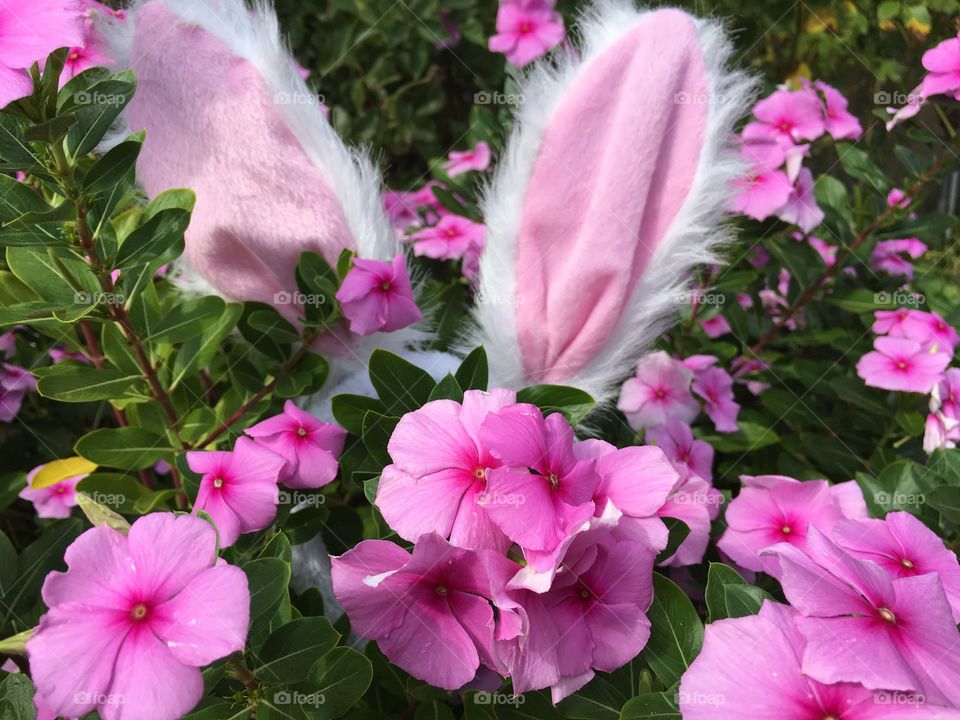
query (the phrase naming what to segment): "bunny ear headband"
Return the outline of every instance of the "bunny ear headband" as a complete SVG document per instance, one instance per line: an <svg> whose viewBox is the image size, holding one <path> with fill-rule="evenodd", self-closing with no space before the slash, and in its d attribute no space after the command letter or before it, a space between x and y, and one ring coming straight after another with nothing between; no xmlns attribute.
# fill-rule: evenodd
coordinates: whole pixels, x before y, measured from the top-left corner
<svg viewBox="0 0 960 720"><path fill-rule="evenodd" d="M730 131L749 103L753 85L747 75L726 68L732 50L720 26L673 9L640 12L627 0L601 0L582 18L580 53L570 51L554 65L541 64L522 82L519 121L483 202L488 241L481 260L475 329L464 348L482 344L488 349L492 384L514 388L541 382L575 385L604 400L671 319L692 266L715 261L714 251L725 235L717 228L730 196L730 181L742 171ZM148 138L137 169L148 195L172 187L192 187L198 201L187 237L185 260L210 286L231 298L272 302L275 293L294 289L294 271L300 251L313 250L333 263L343 248L355 250L361 257L387 259L397 253L397 241L383 210L378 175L366 155L346 149L307 90L282 42L274 12L263 6L249 12L242 0L144 0L129 12L126 26L112 29L114 57L137 72L140 87L126 114L130 128L147 128Z"/></svg>

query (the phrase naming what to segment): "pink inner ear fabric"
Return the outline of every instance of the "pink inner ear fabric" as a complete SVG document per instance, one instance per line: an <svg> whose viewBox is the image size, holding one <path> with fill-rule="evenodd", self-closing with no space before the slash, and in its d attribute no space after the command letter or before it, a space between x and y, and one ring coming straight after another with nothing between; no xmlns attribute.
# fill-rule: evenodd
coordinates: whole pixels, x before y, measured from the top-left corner
<svg viewBox="0 0 960 720"><path fill-rule="evenodd" d="M339 203L286 124L276 102L310 101L286 94L274 98L255 66L232 53L223 42L198 27L186 25L159 2L144 5L138 12L130 65L138 77L138 90L126 113L130 129L147 129L147 138L138 163L138 178L151 196L169 188L186 187L196 191L197 202L186 237L186 259L220 292L235 299L273 303L276 293L296 289L294 271L300 252L310 249L334 263L342 249L355 247ZM296 314L291 304L278 306L289 318Z"/></svg>
<svg viewBox="0 0 960 720"><path fill-rule="evenodd" d="M652 13L596 58L577 77L553 113L534 164L519 231L517 254L517 293L524 300L516 306L517 333L528 381L562 383L576 376L607 344L652 256L685 201L694 180L706 130L709 89L697 31L690 17L674 9Z"/></svg>

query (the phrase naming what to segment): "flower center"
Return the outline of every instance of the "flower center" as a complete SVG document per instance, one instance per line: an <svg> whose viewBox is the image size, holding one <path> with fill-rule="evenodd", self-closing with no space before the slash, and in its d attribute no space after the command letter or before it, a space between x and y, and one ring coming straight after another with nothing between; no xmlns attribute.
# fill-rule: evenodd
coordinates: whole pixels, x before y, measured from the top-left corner
<svg viewBox="0 0 960 720"><path fill-rule="evenodd" d="M896 624L896 616L892 611L887 608L879 608L878 613L884 621L892 624Z"/></svg>
<svg viewBox="0 0 960 720"><path fill-rule="evenodd" d="M380 284L380 289L385 292L389 292L391 290L392 286L390 282L391 281L385 281Z"/></svg>
<svg viewBox="0 0 960 720"><path fill-rule="evenodd" d="M526 34L532 32L532 25L529 21L525 21L520 24L519 29L520 34Z"/></svg>
<svg viewBox="0 0 960 720"><path fill-rule="evenodd" d="M909 569L914 569L915 566L913 562L906 558L901 559L901 564L904 568Z"/></svg>
<svg viewBox="0 0 960 720"><path fill-rule="evenodd" d="M302 427L298 427L296 432L298 436L298 437L302 438L306 437L308 433L306 429Z"/></svg>
<svg viewBox="0 0 960 720"><path fill-rule="evenodd" d="M79 52L77 51L71 51L68 56L68 60L74 61L78 59L79 57Z"/></svg>
<svg viewBox="0 0 960 720"><path fill-rule="evenodd" d="M658 388L655 392L656 397L659 399L664 399L667 395L666 391L662 388Z"/></svg>
<svg viewBox="0 0 960 720"><path fill-rule="evenodd" d="M477 467L474 472L476 478L481 480L485 479L486 468L481 467Z"/></svg>
<svg viewBox="0 0 960 720"><path fill-rule="evenodd" d="M552 489L556 489L559 484L559 479L555 473L551 472L548 477L549 483Z"/></svg>
<svg viewBox="0 0 960 720"><path fill-rule="evenodd" d="M788 535L792 533L792 527L789 525L783 525L781 528L781 533L785 535Z"/></svg>
<svg viewBox="0 0 960 720"><path fill-rule="evenodd" d="M448 229L445 233L447 237L451 238L456 237L457 233L454 229Z"/></svg>
<svg viewBox="0 0 960 720"><path fill-rule="evenodd" d="M142 602L135 605L130 612L131 619L138 622L144 620L148 613L148 607Z"/></svg>
<svg viewBox="0 0 960 720"><path fill-rule="evenodd" d="M213 486L218 489L222 487L224 483L224 479L221 477L216 477L213 481Z"/></svg>
<svg viewBox="0 0 960 720"><path fill-rule="evenodd" d="M591 594L589 590L585 588L581 588L579 592L579 594L580 598L585 600L590 598Z"/></svg>
<svg viewBox="0 0 960 720"><path fill-rule="evenodd" d="M902 360L897 363L897 367L902 370L906 369L908 366L908 364Z"/></svg>
<svg viewBox="0 0 960 720"><path fill-rule="evenodd" d="M437 595L445 598L448 594L448 589L442 585L437 585L434 590Z"/></svg>
<svg viewBox="0 0 960 720"><path fill-rule="evenodd" d="M777 125L777 129L782 132L787 133L792 130L792 123L788 120L784 119Z"/></svg>

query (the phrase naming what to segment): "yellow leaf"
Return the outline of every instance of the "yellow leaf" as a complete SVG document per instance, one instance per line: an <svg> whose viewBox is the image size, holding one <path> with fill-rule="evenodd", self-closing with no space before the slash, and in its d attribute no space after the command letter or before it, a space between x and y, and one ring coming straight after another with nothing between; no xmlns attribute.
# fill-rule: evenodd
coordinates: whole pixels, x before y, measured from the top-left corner
<svg viewBox="0 0 960 720"><path fill-rule="evenodd" d="M906 29L921 39L923 39L931 32L931 25L912 16L906 23Z"/></svg>
<svg viewBox="0 0 960 720"><path fill-rule="evenodd" d="M34 489L41 489L46 488L68 479L88 474L97 469L97 465L81 457L71 457L53 461L43 466L33 478L30 487Z"/></svg>
<svg viewBox="0 0 960 720"><path fill-rule="evenodd" d="M81 492L76 494L79 507L94 526L105 525L126 535L130 528L130 524L121 516L112 510L98 503L85 493Z"/></svg>

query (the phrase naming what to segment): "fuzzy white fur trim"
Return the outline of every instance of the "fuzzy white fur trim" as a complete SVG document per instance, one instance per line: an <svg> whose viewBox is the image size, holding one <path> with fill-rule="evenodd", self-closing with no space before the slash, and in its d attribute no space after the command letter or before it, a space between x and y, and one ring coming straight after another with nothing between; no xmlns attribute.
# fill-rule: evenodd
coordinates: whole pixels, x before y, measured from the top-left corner
<svg viewBox="0 0 960 720"><path fill-rule="evenodd" d="M706 133L694 182L683 206L657 249L604 349L576 376L565 382L588 391L599 400L609 400L639 357L674 320L678 296L687 286L689 272L695 265L718 262L717 250L729 240L729 231L718 227L723 219L731 193L730 182L743 173L743 164L731 138L734 125L746 112L755 93L755 83L747 73L729 68L733 49L720 22L693 18L699 34L710 96ZM517 239L528 185L545 132L560 101L591 62L655 10L637 10L629 0L598 0L580 19L581 55L564 51L552 62L540 62L521 82L520 93L523 100L517 116L518 124L486 193L483 206L487 229L486 247L480 265L479 298L474 315L477 327L463 346L484 345L488 350L492 385L515 387L526 385L515 317Z"/></svg>

